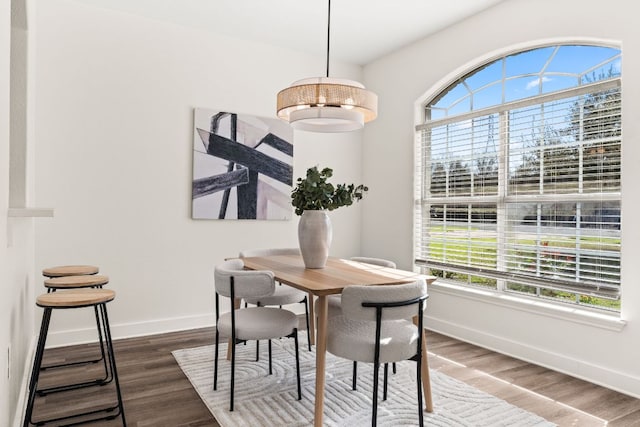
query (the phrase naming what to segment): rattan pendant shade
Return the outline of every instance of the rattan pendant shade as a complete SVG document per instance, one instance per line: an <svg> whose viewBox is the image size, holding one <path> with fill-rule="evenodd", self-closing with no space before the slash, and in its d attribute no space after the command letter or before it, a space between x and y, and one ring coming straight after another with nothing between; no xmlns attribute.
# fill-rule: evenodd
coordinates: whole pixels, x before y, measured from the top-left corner
<svg viewBox="0 0 640 427"><path fill-rule="evenodd" d="M368 122L374 120L377 116L377 95L365 89L363 85L355 81L329 77L329 42L330 26L328 26L327 47L327 76L303 79L293 83L287 88L279 92L277 96L277 113L278 117L289 122L296 129L317 132L342 132L360 129ZM330 7L331 1L329 0L329 18L330 23Z"/></svg>
<svg viewBox="0 0 640 427"><path fill-rule="evenodd" d="M277 113L280 118L290 122L293 127L298 129L319 132L336 132L356 130L362 128L364 124L376 118L377 114L377 95L367 90L358 82L349 80L323 77L317 77L298 81L278 93L277 102L278 109Z"/></svg>

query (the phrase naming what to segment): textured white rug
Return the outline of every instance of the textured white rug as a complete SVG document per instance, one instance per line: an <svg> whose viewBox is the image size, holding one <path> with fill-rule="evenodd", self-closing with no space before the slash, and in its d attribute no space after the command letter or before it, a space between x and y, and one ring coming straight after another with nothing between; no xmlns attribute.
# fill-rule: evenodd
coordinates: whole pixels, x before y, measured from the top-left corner
<svg viewBox="0 0 640 427"><path fill-rule="evenodd" d="M309 426L313 424L315 381L315 353L306 349L306 336L300 335L300 356L302 383L302 401L297 401L295 369L294 344L292 339L273 340L273 375L268 375L268 359L266 342L261 343L261 359L255 363L255 343L237 346L236 363L235 407L233 412L229 412L230 363L226 359L226 342L220 346L219 355L218 390L213 392L213 372L214 346L177 350L173 354L179 365L216 419L222 427L251 426ZM454 427L506 426L523 427L527 426L544 427L555 426L542 418L439 372L431 370L431 380L434 403L434 413L425 413L425 425ZM351 391L352 362L327 354L324 418L324 426L371 426L372 365L361 363L358 368L358 391ZM406 361L397 364L397 375L389 374L389 396L387 401L380 400L378 408L378 426L413 426L418 424L415 363ZM382 398L382 375L380 385L380 399Z"/></svg>

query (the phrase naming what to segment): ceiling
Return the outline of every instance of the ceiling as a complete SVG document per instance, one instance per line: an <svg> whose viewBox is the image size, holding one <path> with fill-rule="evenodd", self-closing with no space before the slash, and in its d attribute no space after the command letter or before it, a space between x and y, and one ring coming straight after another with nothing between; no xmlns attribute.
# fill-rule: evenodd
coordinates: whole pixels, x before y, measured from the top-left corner
<svg viewBox="0 0 640 427"><path fill-rule="evenodd" d="M74 0L80 3L117 10L177 24L208 30L230 36L288 48L316 55L326 55L327 32L327 0ZM504 0L333 0L331 4L331 59L355 64L364 65L401 47L431 34Z"/></svg>

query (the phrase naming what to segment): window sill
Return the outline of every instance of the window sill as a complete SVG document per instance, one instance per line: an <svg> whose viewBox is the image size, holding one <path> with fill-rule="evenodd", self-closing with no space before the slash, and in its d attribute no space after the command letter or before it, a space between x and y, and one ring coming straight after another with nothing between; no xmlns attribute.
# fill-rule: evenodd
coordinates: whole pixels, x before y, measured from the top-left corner
<svg viewBox="0 0 640 427"><path fill-rule="evenodd" d="M490 289L470 288L439 279L428 287L431 292L445 294L465 298L512 309L585 325L618 332L623 330L627 322L621 319L615 314L591 310L586 308L557 304L517 295L498 292Z"/></svg>

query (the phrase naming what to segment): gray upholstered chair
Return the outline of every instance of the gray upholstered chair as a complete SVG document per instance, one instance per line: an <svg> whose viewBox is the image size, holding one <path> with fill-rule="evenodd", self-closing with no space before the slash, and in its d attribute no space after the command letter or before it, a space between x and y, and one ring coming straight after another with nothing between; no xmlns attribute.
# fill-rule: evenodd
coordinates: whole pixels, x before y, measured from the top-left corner
<svg viewBox="0 0 640 427"><path fill-rule="evenodd" d="M273 294L275 289L275 283L273 273L269 271L252 271L244 270L244 262L239 259L234 259L225 262L215 267L215 297L216 319L214 377L213 389L217 390L218 353L219 333L231 338L231 368L230 411L233 411L234 403L235 360L236 344L250 340L256 340L265 339L269 340L269 374L272 374L271 345L271 339L285 337L292 337L295 341L295 350L298 400L301 400L300 370L299 363L297 329L298 319L294 312L280 308L264 307L234 308L233 301L237 298L266 298ZM220 315L219 298L220 294L231 299L231 311Z"/></svg>
<svg viewBox="0 0 640 427"><path fill-rule="evenodd" d="M384 267L391 268L396 268L396 263L390 260L380 258L368 257L363 257L357 256L359 257L351 257L350 260Z"/></svg>
<svg viewBox="0 0 640 427"><path fill-rule="evenodd" d="M364 263L385 268L396 268L396 263L390 260L381 258L367 257L351 257L349 260ZM328 318L342 314L341 303L341 295L332 295L327 297L328 309ZM357 378L357 361L353 361L353 375L352 386L353 390L356 390ZM393 373L396 374L396 365L394 361L393 366ZM317 303L315 307L315 312L318 312ZM385 364L385 372L388 368ZM385 387L386 385L386 377L385 379Z"/></svg>
<svg viewBox="0 0 640 427"><path fill-rule="evenodd" d="M396 268L396 263L390 260L380 258L366 257L351 257L350 260L353 261L369 264L386 268ZM341 296L339 295L332 295L327 298L328 306L328 317L341 314L341 306L340 302ZM319 312L318 311L317 303L315 307L315 313Z"/></svg>
<svg viewBox="0 0 640 427"><path fill-rule="evenodd" d="M307 330L308 348L311 352L311 341L309 319L308 299L306 293L287 285L280 285L275 287L275 292L271 295L259 298L255 297L244 298L246 304L251 304L259 306L277 306L281 307L284 305L299 303L304 305ZM300 255L300 250L297 248L267 248L265 249L258 249L242 250L239 254L240 258L285 255ZM259 360L259 342L256 345L256 360Z"/></svg>
<svg viewBox="0 0 640 427"><path fill-rule="evenodd" d="M327 334L327 350L334 355L354 361L374 363L372 425L376 426L378 390L378 378L380 364L405 360L415 360L417 364L417 382L419 425L423 427L422 384L422 323L423 311L427 297L427 287L424 278L412 283L400 285L360 286L355 285L344 288L341 301L342 315L333 316L328 319ZM386 398L387 369L385 368L385 384L384 397ZM413 324L412 319L416 315L418 319L418 325Z"/></svg>

